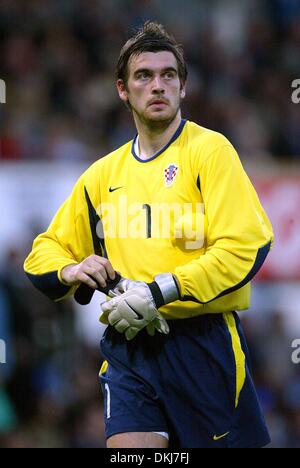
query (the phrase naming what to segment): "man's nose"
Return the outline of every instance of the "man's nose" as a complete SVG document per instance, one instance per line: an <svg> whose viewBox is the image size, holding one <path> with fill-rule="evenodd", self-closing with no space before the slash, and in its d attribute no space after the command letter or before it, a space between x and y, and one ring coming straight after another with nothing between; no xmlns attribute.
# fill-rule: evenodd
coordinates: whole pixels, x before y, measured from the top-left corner
<svg viewBox="0 0 300 468"><path fill-rule="evenodd" d="M154 77L152 85L152 92L155 93L164 93L164 87L162 82L161 77L157 76L155 77Z"/></svg>

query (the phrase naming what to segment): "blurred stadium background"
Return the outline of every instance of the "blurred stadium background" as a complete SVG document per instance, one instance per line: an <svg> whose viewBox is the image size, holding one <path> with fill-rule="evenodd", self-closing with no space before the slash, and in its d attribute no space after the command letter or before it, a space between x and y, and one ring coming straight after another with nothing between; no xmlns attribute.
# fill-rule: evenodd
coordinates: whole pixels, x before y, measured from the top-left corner
<svg viewBox="0 0 300 468"><path fill-rule="evenodd" d="M272 447L300 447L300 364L292 363L292 341L300 337L300 104L292 104L292 81L300 77L300 0L163 0L0 0L0 79L5 80L7 89L6 104L0 104L0 336L7 344L7 364L0 364L0 447L104 447L103 409L97 375L101 362L98 345L103 329L98 325L99 295L88 308L77 308L73 301L54 305L33 289L23 274L22 264L35 235L45 229L60 204L68 195L75 180L89 164L134 136L134 131L129 114L119 101L113 82L114 67L121 46L131 30L148 18L162 21L184 46L189 69L188 96L184 104L184 116L203 125L222 132L234 143L274 225L276 244L263 270L254 283L251 311L241 314L251 350L255 378L260 398L272 435Z"/></svg>

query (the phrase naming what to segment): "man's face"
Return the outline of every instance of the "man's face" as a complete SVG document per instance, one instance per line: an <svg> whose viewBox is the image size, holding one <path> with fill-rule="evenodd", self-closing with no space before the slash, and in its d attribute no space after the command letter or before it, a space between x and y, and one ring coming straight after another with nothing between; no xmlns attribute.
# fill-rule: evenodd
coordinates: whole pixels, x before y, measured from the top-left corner
<svg viewBox="0 0 300 468"><path fill-rule="evenodd" d="M120 97L125 102L129 102L135 117L147 125L170 122L176 117L180 107L180 101L185 97L185 86L180 83L177 61L172 52L166 51L158 52L145 52L131 58L128 64L128 79L126 88L122 80L118 80L117 85Z"/></svg>

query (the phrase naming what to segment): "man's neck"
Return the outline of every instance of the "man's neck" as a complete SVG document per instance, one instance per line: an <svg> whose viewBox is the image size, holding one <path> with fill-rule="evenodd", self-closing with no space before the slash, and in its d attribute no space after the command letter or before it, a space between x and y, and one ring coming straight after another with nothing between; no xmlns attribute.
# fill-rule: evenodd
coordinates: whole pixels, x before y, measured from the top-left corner
<svg viewBox="0 0 300 468"><path fill-rule="evenodd" d="M150 128L142 123L140 122L136 122L136 126L138 131L139 139L138 141L139 145L139 155L140 159L145 160L149 159L152 157L168 144L170 140L175 133L179 126L181 121L181 114L179 111L174 120L165 128L164 127Z"/></svg>

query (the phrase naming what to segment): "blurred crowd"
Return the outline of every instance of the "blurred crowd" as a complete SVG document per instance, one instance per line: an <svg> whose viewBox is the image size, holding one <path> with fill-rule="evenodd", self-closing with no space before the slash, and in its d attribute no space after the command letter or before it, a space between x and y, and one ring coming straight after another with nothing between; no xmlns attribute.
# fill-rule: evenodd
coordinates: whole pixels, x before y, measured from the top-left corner
<svg viewBox="0 0 300 468"><path fill-rule="evenodd" d="M291 103L292 81L300 77L300 2L296 0L216 0L210 1L150 0L0 0L0 78L5 80L7 87L7 104L0 107L0 129L1 141L0 158L12 160L28 159L73 160L96 160L134 136L134 129L126 109L119 101L114 85L114 69L121 46L135 28L141 25L144 20L154 19L164 23L184 47L189 70L188 95L183 106L186 117L210 128L223 132L236 146L242 158L279 159L289 160L300 157L300 141L298 137L300 122L299 106Z"/></svg>
<svg viewBox="0 0 300 468"><path fill-rule="evenodd" d="M300 2L296 0L185 0L44 0L0 0L0 78L5 80L7 88L7 103L0 106L0 161L91 161L106 154L134 136L134 129L126 109L120 102L114 86L114 69L120 48L133 29L149 18L163 22L184 46L189 71L188 94L183 106L184 116L205 126L223 132L236 146L243 160L300 161L300 107L291 102L291 82L300 76ZM23 274L22 263L31 246L21 244L7 251L7 257L0 267L0 338L7 342L7 365L0 364L0 447L104 447L103 402L97 376L102 360L98 346L84 339L76 320L73 302L52 303L35 290ZM272 447L300 447L300 364L291 364L291 336L286 330L282 311L272 310L262 317L258 309L253 315L247 314L243 320L252 358L255 381L272 436Z"/></svg>
<svg viewBox="0 0 300 468"><path fill-rule="evenodd" d="M59 303L53 303L33 288L23 272L22 262L30 246L26 245L23 250L11 249L8 253L6 261L0 271L0 336L6 343L6 364L0 364L0 448L46 448L51 447L98 448L105 447L103 408L103 400L98 375L102 361L99 347L87 342L83 337L76 321L73 302L69 300ZM99 326L99 344L101 336Z"/></svg>
<svg viewBox="0 0 300 468"><path fill-rule="evenodd" d="M287 329L285 318L285 310L270 309L267 313L261 314L261 310L253 310L244 317L240 313L249 348L254 378L259 398L272 440L270 447L275 448L300 448L300 363L293 362L292 355L293 351L292 344L295 338L296 329L293 333ZM265 294L263 287L261 293Z"/></svg>

